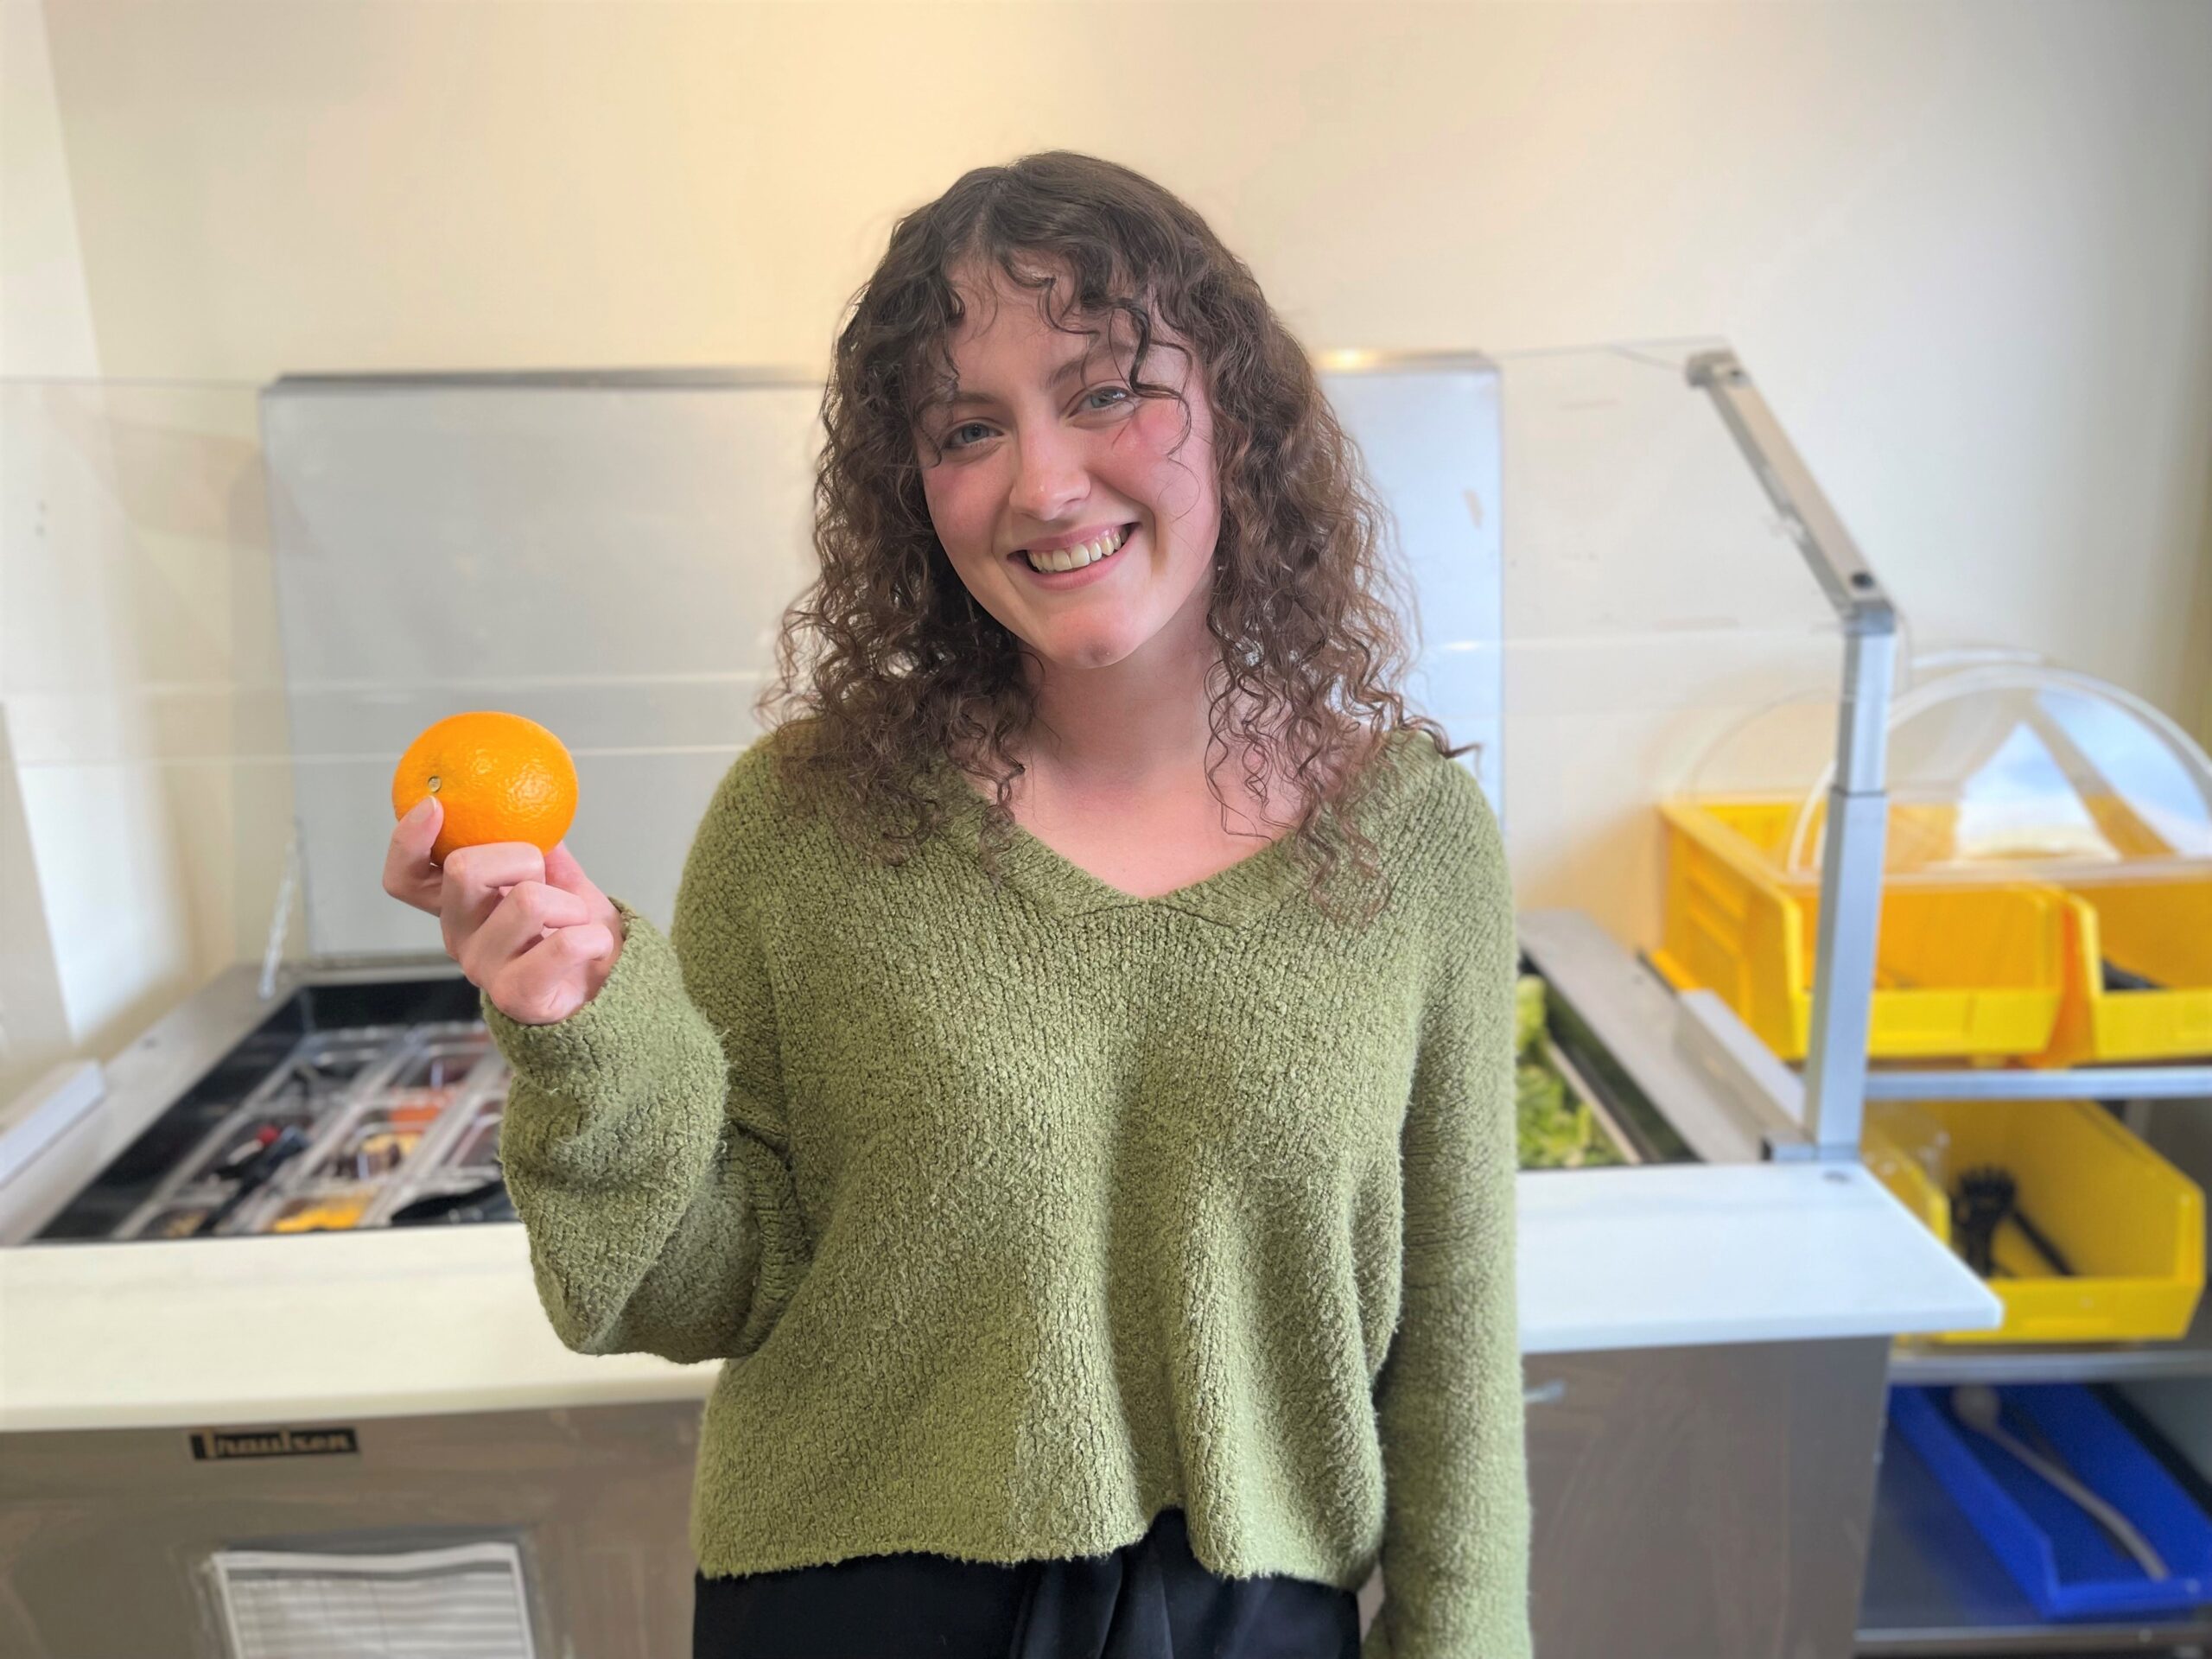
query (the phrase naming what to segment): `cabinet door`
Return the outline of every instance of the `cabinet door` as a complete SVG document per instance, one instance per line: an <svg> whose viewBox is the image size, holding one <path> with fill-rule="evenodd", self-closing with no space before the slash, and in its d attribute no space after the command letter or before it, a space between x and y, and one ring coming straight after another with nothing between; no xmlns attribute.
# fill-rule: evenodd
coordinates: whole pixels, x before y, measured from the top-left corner
<svg viewBox="0 0 2212 1659"><path fill-rule="evenodd" d="M1549 1659L1843 1659L1852 1652L1872 1510L1886 1374L1886 1342L1855 1339L1530 1357L1526 1364L1533 1537L1532 1600L1538 1653Z"/></svg>
<svg viewBox="0 0 2212 1659"><path fill-rule="evenodd" d="M233 1651L219 1630L207 1564L215 1549L245 1543L281 1548L402 1551L497 1536L523 1544L535 1652L591 1659L666 1659L689 1652L695 1561L686 1535L686 1505L696 1456L700 1407L691 1401L342 1421L354 1433L354 1451L339 1455L208 1459L196 1455L188 1429L124 1429L0 1434L0 1655L17 1659L209 1659Z"/></svg>

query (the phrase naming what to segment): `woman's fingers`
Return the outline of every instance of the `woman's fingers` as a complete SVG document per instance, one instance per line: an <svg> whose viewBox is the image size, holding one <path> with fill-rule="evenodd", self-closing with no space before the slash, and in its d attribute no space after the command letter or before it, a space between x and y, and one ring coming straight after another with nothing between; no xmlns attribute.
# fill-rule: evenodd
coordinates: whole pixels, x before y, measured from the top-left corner
<svg viewBox="0 0 2212 1659"><path fill-rule="evenodd" d="M579 896L587 904L589 918L605 925L619 944L626 931L619 911L601 888L587 875L563 841L545 853L545 880L550 886Z"/></svg>
<svg viewBox="0 0 2212 1659"><path fill-rule="evenodd" d="M551 886L581 896L596 906L607 902L601 892L585 873L563 841L559 842L545 855L545 880Z"/></svg>
<svg viewBox="0 0 2212 1659"><path fill-rule="evenodd" d="M494 1005L518 1022L556 1023L588 1002L605 982L621 945L618 912L561 842L548 854L524 842L498 842L456 849L440 866L429 856L442 822L442 804L431 796L397 822L388 844L383 885L389 894L438 917L447 952Z"/></svg>
<svg viewBox="0 0 2212 1659"><path fill-rule="evenodd" d="M524 881L509 890L466 944L461 961L465 974L480 985L486 982L486 976L537 945L550 930L569 930L593 919L588 903L577 896L538 881Z"/></svg>
<svg viewBox="0 0 2212 1659"><path fill-rule="evenodd" d="M617 950L613 934L604 925L594 922L557 928L495 972L485 991L493 1004L512 1019L524 1024L552 1024L566 1018L594 996L607 976L605 965Z"/></svg>
<svg viewBox="0 0 2212 1659"><path fill-rule="evenodd" d="M525 882L544 882L543 856L537 848L527 842L508 841L455 849L443 864L440 914L447 951L466 969L468 942L499 905L506 890Z"/></svg>

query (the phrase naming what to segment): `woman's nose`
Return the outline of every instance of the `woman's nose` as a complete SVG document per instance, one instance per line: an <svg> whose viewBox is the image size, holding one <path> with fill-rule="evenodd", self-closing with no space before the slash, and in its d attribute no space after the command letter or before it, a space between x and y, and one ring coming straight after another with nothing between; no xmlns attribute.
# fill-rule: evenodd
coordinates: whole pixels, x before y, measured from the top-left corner
<svg viewBox="0 0 2212 1659"><path fill-rule="evenodd" d="M1013 505L1020 513L1035 521L1048 522L1059 518L1088 492L1087 474L1076 442L1053 436L1024 439L1020 448L1019 472L1013 491Z"/></svg>

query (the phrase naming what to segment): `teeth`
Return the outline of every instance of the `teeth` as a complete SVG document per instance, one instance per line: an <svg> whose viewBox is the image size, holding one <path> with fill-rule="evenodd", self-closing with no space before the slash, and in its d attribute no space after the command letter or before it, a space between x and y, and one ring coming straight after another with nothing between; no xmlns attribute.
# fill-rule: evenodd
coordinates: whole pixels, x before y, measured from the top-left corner
<svg viewBox="0 0 2212 1659"><path fill-rule="evenodd" d="M1024 556L1033 567L1042 571L1060 572L1075 569L1102 559L1118 549L1126 539L1126 531L1118 530L1091 543L1049 553L1026 552Z"/></svg>

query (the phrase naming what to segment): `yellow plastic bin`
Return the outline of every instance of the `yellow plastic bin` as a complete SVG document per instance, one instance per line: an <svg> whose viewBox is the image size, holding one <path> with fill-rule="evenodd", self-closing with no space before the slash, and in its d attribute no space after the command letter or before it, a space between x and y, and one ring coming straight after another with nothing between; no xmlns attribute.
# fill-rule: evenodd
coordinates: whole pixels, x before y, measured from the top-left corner
<svg viewBox="0 0 2212 1659"><path fill-rule="evenodd" d="M2064 994L2051 1046L2036 1062L2045 1065L2212 1058L2212 877L2083 882L2066 887ZM2108 976L2105 963L2120 971Z"/></svg>
<svg viewBox="0 0 2212 1659"><path fill-rule="evenodd" d="M1868 1052L1878 1058L2031 1058L2049 1051L2061 1007L2066 899L2057 889L2024 882L1891 885L1883 897ZM1799 803L1796 798L1709 797L1661 804L1667 837L1663 937L1653 963L1678 988L1705 988L1721 996L1778 1057L1803 1058L1808 1041L1819 902L1817 884L1784 876L1781 853Z"/></svg>
<svg viewBox="0 0 2212 1659"><path fill-rule="evenodd" d="M2067 1260L2074 1273L2057 1274L2017 1227L2004 1224L1994 1236L1993 1260L2000 1272L1987 1282L2006 1309L1999 1329L1947 1333L1940 1342L2024 1344L2171 1339L2188 1332L2205 1282L2204 1196L2200 1187L2099 1106L2085 1100L1868 1103L1862 1149L1867 1166L1947 1244L1954 1244L1950 1194L1963 1171L1986 1165L2004 1168L2017 1182L2018 1207Z"/></svg>

